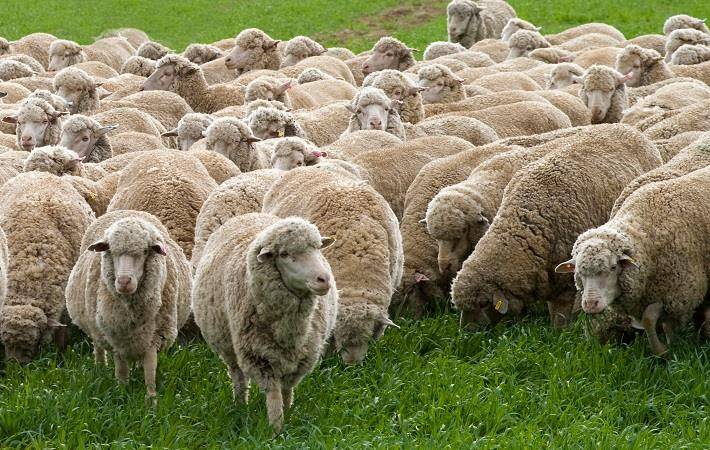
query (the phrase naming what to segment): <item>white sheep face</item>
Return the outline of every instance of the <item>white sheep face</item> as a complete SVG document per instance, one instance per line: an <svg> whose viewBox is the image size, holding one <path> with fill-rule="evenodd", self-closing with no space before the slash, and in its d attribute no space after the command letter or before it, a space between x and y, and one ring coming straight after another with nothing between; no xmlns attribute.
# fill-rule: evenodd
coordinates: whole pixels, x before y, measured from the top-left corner
<svg viewBox="0 0 710 450"><path fill-rule="evenodd" d="M610 107L612 98L614 94L615 90L610 90L594 89L592 90L588 90L586 94L587 100L587 107L591 114L592 123L600 123L606 115Z"/></svg>
<svg viewBox="0 0 710 450"><path fill-rule="evenodd" d="M291 170L298 167L305 166L305 158L303 153L298 151L293 151L287 155L274 155L272 159L272 166L274 169L286 171Z"/></svg>
<svg viewBox="0 0 710 450"><path fill-rule="evenodd" d="M332 274L328 268L320 249L309 248L300 253L288 253L284 251L277 253L268 247L262 247L257 257L257 261L262 264L273 263L279 272L286 288L298 297L303 298L313 294L319 296L327 294L333 284ZM322 249L326 248L334 242L332 238L322 237Z"/></svg>
<svg viewBox="0 0 710 450"><path fill-rule="evenodd" d="M143 82L142 90L148 91L153 90L170 90L178 75L176 67L174 64L166 64L157 69Z"/></svg>
<svg viewBox="0 0 710 450"><path fill-rule="evenodd" d="M449 7L447 17L447 26L449 41L455 43L460 42L471 25L475 26L480 19L480 10L476 8L469 8L467 11L453 10ZM456 7L461 8L460 4Z"/></svg>
<svg viewBox="0 0 710 450"><path fill-rule="evenodd" d="M60 146L65 147L77 153L79 157L83 159L89 156L99 138L117 127L116 125L109 125L111 126L102 127L93 132L89 129L85 128L75 132L64 129L63 128L60 140Z"/></svg>
<svg viewBox="0 0 710 450"><path fill-rule="evenodd" d="M61 54L54 54L50 55L48 67L48 71L58 71L75 64L78 55L74 53L66 52Z"/></svg>
<svg viewBox="0 0 710 450"><path fill-rule="evenodd" d="M442 78L435 79L437 80L420 79L418 83L423 90L421 94L424 105L425 104L441 103L449 92L450 88L445 84Z"/></svg>
<svg viewBox="0 0 710 450"><path fill-rule="evenodd" d="M625 57L617 61L616 70L623 75L629 75L630 77L626 83L629 87L638 87L641 82L641 77L643 73L643 70L641 58L637 55L626 55Z"/></svg>
<svg viewBox="0 0 710 450"><path fill-rule="evenodd" d="M534 50L533 45L527 45L524 49L516 46L509 46L509 53L507 59L509 60L518 58L523 57L527 57L532 50Z"/></svg>
<svg viewBox="0 0 710 450"><path fill-rule="evenodd" d="M398 70L400 61L399 55L390 49L384 52L375 52L363 63L362 70L365 75L387 69Z"/></svg>
<svg viewBox="0 0 710 450"><path fill-rule="evenodd" d="M82 99L87 95L87 91L83 88L75 88L65 85L61 85L56 89L56 94L64 99L70 112L73 114L79 113L78 109Z"/></svg>
<svg viewBox="0 0 710 450"><path fill-rule="evenodd" d="M290 54L285 55L283 59L280 67L282 68L291 66L295 65L304 59L304 58L301 57L292 53L288 53Z"/></svg>
<svg viewBox="0 0 710 450"><path fill-rule="evenodd" d="M57 119L46 117L39 121L31 121L21 117L17 122L17 131L20 137L20 145L24 151L32 151L33 148L45 145L44 138L46 131L52 121Z"/></svg>
<svg viewBox="0 0 710 450"><path fill-rule="evenodd" d="M103 253L102 270L102 276L108 275L108 279L103 280L107 287L111 285L118 294L131 295L135 293L140 285L144 275L149 257L154 254L166 256L165 244L157 240L142 246L135 239L126 246L115 243L110 227L108 239L97 242L89 246L88 250ZM125 238L125 234L121 232L121 237Z"/></svg>
<svg viewBox="0 0 710 450"><path fill-rule="evenodd" d="M381 131L387 130L390 107L388 106L377 103L373 103L362 107L358 107L355 112L361 125L361 129L366 130L383 130Z"/></svg>

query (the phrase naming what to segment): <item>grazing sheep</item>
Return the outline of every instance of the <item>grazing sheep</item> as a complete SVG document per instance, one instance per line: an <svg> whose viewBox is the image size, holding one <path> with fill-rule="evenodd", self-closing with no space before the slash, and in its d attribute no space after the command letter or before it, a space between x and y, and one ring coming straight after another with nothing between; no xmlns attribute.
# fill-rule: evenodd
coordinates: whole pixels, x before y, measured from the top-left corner
<svg viewBox="0 0 710 450"><path fill-rule="evenodd" d="M444 41L437 41L429 44L426 48L423 54L423 60L426 61L435 59L444 56L446 56L462 52L464 52L468 49L460 44Z"/></svg>
<svg viewBox="0 0 710 450"><path fill-rule="evenodd" d="M72 67L67 67L56 74L53 81L53 89L55 93L70 103L69 108L72 114L80 113L85 114L97 109L99 106L99 97L96 82L83 70Z"/></svg>
<svg viewBox="0 0 710 450"><path fill-rule="evenodd" d="M557 267L557 272L574 272L575 285L582 293L581 306L586 313L598 314L608 307L614 312L631 317L645 329L653 353L663 355L667 350L657 336L656 328L659 320L669 339L674 328L687 324L692 318L695 310L707 299L708 273L710 266L710 221L710 168L706 167L674 179L653 183L634 192L607 223L580 235L572 251L573 258Z"/></svg>
<svg viewBox="0 0 710 450"><path fill-rule="evenodd" d="M333 270L340 297L340 305L335 332L335 344L345 363L359 362L364 359L370 340L380 338L388 325L392 325L387 310L393 293L401 278L403 259L400 234L397 220L387 203L376 191L361 181L346 177L340 172L315 166L298 168L287 172L271 188L264 199L263 212L283 217L298 215L315 224L323 233L333 237L338 243L323 252Z"/></svg>
<svg viewBox="0 0 710 450"><path fill-rule="evenodd" d="M224 63L228 69L233 70L239 75L253 70L262 69L268 69L279 70L282 58L277 46L280 41L271 39L267 34L260 30L255 28L250 28L241 31L236 37L234 47L225 58Z"/></svg>
<svg viewBox="0 0 710 450"><path fill-rule="evenodd" d="M500 0L482 0L475 2L468 0L452 0L447 7L447 26L449 41L459 43L465 47L469 48L475 43L484 39L500 39L503 30L509 20L516 17L515 11L507 2Z"/></svg>
<svg viewBox="0 0 710 450"><path fill-rule="evenodd" d="M677 65L690 65L699 64L710 60L710 45L690 45L684 44L674 52L671 61L672 64Z"/></svg>
<svg viewBox="0 0 710 450"><path fill-rule="evenodd" d="M404 71L413 66L416 62L412 54L415 49L410 48L400 41L392 37L381 37L373 47L372 52L364 61L362 65L362 71L364 75L386 69Z"/></svg>
<svg viewBox="0 0 710 450"><path fill-rule="evenodd" d="M270 157L259 149L253 145L261 140L254 136L252 132L245 122L234 118L225 117L214 120L203 134L206 139L207 149L218 153L226 157L237 165L242 172L246 172L259 169L270 168Z"/></svg>
<svg viewBox="0 0 710 450"><path fill-rule="evenodd" d="M152 41L148 41L143 43L136 49L135 56L142 57L148 59L157 61L166 55L173 52L172 50L157 42Z"/></svg>
<svg viewBox="0 0 710 450"><path fill-rule="evenodd" d="M281 138L287 136L293 136L307 139L306 134L294 119L291 113L271 107L259 107L251 113L246 119L248 126L256 137L260 139Z"/></svg>
<svg viewBox="0 0 710 450"><path fill-rule="evenodd" d="M399 71L388 69L373 73L367 76L362 83L363 87L371 86L383 90L391 100L397 100L402 102L399 112L402 121L414 124L420 122L424 117L424 112L423 101L421 93L425 88L415 85L411 79Z"/></svg>
<svg viewBox="0 0 710 450"><path fill-rule="evenodd" d="M526 309L533 308L539 299L546 299L552 324L557 327L568 325L573 317L574 291L571 281L554 275L554 268L566 255L579 234L606 221L614 201L623 188L635 177L659 165L661 160L657 150L650 141L638 132L624 125L584 127L572 135L554 140L542 145L552 147L544 157L520 170L506 189L498 212L490 227L465 262L452 285L452 300L461 312L461 326L470 326L494 324L507 314L518 316ZM503 250L506 258L500 257Z"/></svg>
<svg viewBox="0 0 710 450"><path fill-rule="evenodd" d="M179 244L189 260L193 248L195 221L200 208L209 194L217 185L197 158L187 152L158 150L154 151L137 152L137 156L125 166L121 172L116 191L108 207L108 212L123 209L130 209L144 211L155 215L166 227L170 232L170 236Z"/></svg>
<svg viewBox="0 0 710 450"><path fill-rule="evenodd" d="M539 32L542 27L537 27L531 23L522 19L516 17L509 19L505 26L502 30L500 39L503 41L508 42L514 33L520 30L526 30Z"/></svg>
<svg viewBox="0 0 710 450"><path fill-rule="evenodd" d="M452 103L457 102L466 98L466 94L463 85L464 80L453 74L450 69L442 65L437 64L433 64L421 68L417 74L418 80L418 85L424 89L421 94L424 104L437 103Z"/></svg>
<svg viewBox="0 0 710 450"><path fill-rule="evenodd" d="M244 103L244 92L242 88L227 84L221 84L208 85L201 68L195 64L178 55L170 54L157 61L155 72L148 77L143 86L143 90L168 90L181 96L195 112L211 113L232 105L240 105Z"/></svg>
<svg viewBox="0 0 710 450"><path fill-rule="evenodd" d="M562 63L556 65L554 69L550 73L548 80L547 89L562 89L572 85L576 82L574 77L581 78L584 74L584 69L579 65L572 63Z"/></svg>
<svg viewBox="0 0 710 450"><path fill-rule="evenodd" d="M523 29L515 32L508 40L508 44L510 51L507 59L513 59L521 57L527 57L534 50L541 48L547 48L551 46L539 32Z"/></svg>
<svg viewBox="0 0 710 450"><path fill-rule="evenodd" d="M5 346L5 356L26 364L37 356L41 348L51 339L52 335L61 351L66 345L65 326L59 322L65 308L64 291L72 268L79 255L79 245L85 230L94 219L94 215L87 203L65 178L42 172L34 171L20 174L9 180L0 189L0 228L6 233L8 246L7 287L6 295L0 316L0 336Z"/></svg>
<svg viewBox="0 0 710 450"><path fill-rule="evenodd" d="M663 29L665 35L668 36L674 31L680 29L694 29L710 35L710 31L705 23L706 19L700 19L687 15L675 15L670 17L665 21Z"/></svg>
<svg viewBox="0 0 710 450"><path fill-rule="evenodd" d="M16 147L20 149L30 152L34 147L40 147L46 145L54 145L59 142L61 130L61 122L60 117L66 115L66 112L58 112L47 102L39 98L32 98L24 101L19 108L14 114L3 117L2 121L7 123L16 124Z"/></svg>
<svg viewBox="0 0 710 450"><path fill-rule="evenodd" d="M176 128L162 134L163 137L177 137L180 150L185 151L189 150L193 144L204 137L204 133L214 120L210 115L201 113L188 113L181 118Z"/></svg>
<svg viewBox="0 0 710 450"><path fill-rule="evenodd" d="M0 80L5 81L20 78L31 77L35 75L35 71L28 65L19 61L9 59L0 60Z"/></svg>
<svg viewBox="0 0 710 450"><path fill-rule="evenodd" d="M338 293L330 266L321 252L333 244L333 238L322 237L317 227L300 218L279 219L268 214L248 214L231 220L211 237L196 275L193 293L193 304L196 320L206 341L225 363L232 382L235 401L246 402L250 379L254 381L265 391L269 422L277 434L282 430L284 409L292 405L294 388L306 374L312 371L324 350L333 330L338 309Z"/></svg>
<svg viewBox="0 0 710 450"><path fill-rule="evenodd" d="M400 101L390 100L382 90L372 87L363 87L348 107L352 114L348 128L344 133L351 133L358 130L380 130L385 131L401 139L404 139L404 129L396 107L393 105L399 105Z"/></svg>
<svg viewBox="0 0 710 450"><path fill-rule="evenodd" d="M82 253L72 271L66 287L67 309L73 322L89 335L94 345L94 353L97 364L105 364L107 350L113 353L116 378L120 384L128 384L129 362L139 362L143 365L147 399L156 397L156 383L157 353L171 346L177 337L178 331L186 322L190 311L191 281L189 265L180 247L170 237L168 231L155 216L139 211L122 210L106 214L89 226L82 241Z"/></svg>
<svg viewBox="0 0 710 450"><path fill-rule="evenodd" d="M86 163L94 163L102 161L112 157L112 149L106 135L110 131L114 130L119 127L116 125L103 126L98 122L92 118L77 114L73 115L66 119L62 125L62 129L60 139L60 145L77 153L81 160Z"/></svg>
<svg viewBox="0 0 710 450"><path fill-rule="evenodd" d="M299 84L303 84L323 80L334 79L332 76L316 68L308 68L299 74L296 80Z"/></svg>
<svg viewBox="0 0 710 450"><path fill-rule="evenodd" d="M325 53L326 51L325 47L313 40L305 36L296 36L286 43L283 49L283 59L280 68L292 66L307 58L314 56L318 56Z"/></svg>
<svg viewBox="0 0 710 450"><path fill-rule="evenodd" d="M108 37L96 41L91 45L83 47L75 42L67 40L54 40L49 48L49 62L48 69L52 71L57 71L75 64L87 61L99 61L118 71L124 62L134 54L135 50L128 41L128 40L122 37Z"/></svg>
<svg viewBox="0 0 710 450"><path fill-rule="evenodd" d="M671 62L674 54L681 46L690 44L691 45L710 45L710 33L700 31L698 30L685 28L687 29L679 29L671 32L667 39L666 46L665 60L667 63Z"/></svg>
<svg viewBox="0 0 710 450"><path fill-rule="evenodd" d="M604 34L613 38L618 42L622 42L626 40L623 34L618 30L612 26L601 23L588 23L570 28L559 33L545 36L545 37L550 44L556 46L571 40L590 34Z"/></svg>
<svg viewBox="0 0 710 450"><path fill-rule="evenodd" d="M183 57L196 64L199 65L215 60L224 56L224 52L219 48L213 45L192 43L192 44L188 45L182 54Z"/></svg>
<svg viewBox="0 0 710 450"><path fill-rule="evenodd" d="M580 97L590 111L592 124L607 123L615 123L621 120L623 111L628 107L628 101L625 84L633 75L628 73L623 75L615 70L604 66L594 65L588 69L582 77L572 77L575 82L582 84L582 88L580 92Z"/></svg>
<svg viewBox="0 0 710 450"><path fill-rule="evenodd" d="M119 71L122 74L134 74L143 77L148 77L155 71L156 65L156 61L146 58L138 56L132 56L124 62Z"/></svg>
<svg viewBox="0 0 710 450"><path fill-rule="evenodd" d="M327 156L327 153L319 150L314 146L302 138L296 137L288 137L280 140L275 146L271 161L271 166L275 169L286 171L294 169L303 166L311 166L321 162L323 157Z"/></svg>

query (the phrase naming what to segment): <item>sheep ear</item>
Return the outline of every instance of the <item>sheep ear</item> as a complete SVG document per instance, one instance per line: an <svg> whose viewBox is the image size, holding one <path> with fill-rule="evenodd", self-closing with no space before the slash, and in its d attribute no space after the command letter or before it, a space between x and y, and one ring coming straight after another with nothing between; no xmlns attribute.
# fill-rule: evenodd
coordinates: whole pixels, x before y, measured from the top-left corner
<svg viewBox="0 0 710 450"><path fill-rule="evenodd" d="M426 226L427 222L426 218L422 218L424 219L419 220L419 223L425 224Z"/></svg>
<svg viewBox="0 0 710 450"><path fill-rule="evenodd" d="M66 325L52 318L48 318L47 321L47 325L52 328L62 327L66 327Z"/></svg>
<svg viewBox="0 0 710 450"><path fill-rule="evenodd" d="M274 91L277 95L281 95L282 94L292 87L292 81L294 80L288 80L288 81L284 83L277 87Z"/></svg>
<svg viewBox="0 0 710 450"><path fill-rule="evenodd" d="M322 237L321 241L322 247L321 245L321 250L330 247L335 241L335 239L331 237L329 237L325 236L327 237Z"/></svg>
<svg viewBox="0 0 710 450"><path fill-rule="evenodd" d="M639 269L638 263L631 257L627 255L622 255L619 259L619 263L623 269L629 269L633 268L635 269Z"/></svg>
<svg viewBox="0 0 710 450"><path fill-rule="evenodd" d="M382 325L387 326L391 326L395 328L400 329L400 326L399 326L395 323L388 317L383 317L381 320Z"/></svg>
<svg viewBox="0 0 710 450"><path fill-rule="evenodd" d="M99 128L96 132L98 136L102 136L108 133L109 132L119 128L119 124L112 124Z"/></svg>
<svg viewBox="0 0 710 450"><path fill-rule="evenodd" d="M167 252L164 245L162 243L158 242L151 246L151 248L155 253L163 256L167 256Z"/></svg>
<svg viewBox="0 0 710 450"><path fill-rule="evenodd" d="M484 9L477 5L474 5L473 8L473 15L480 15L480 14Z"/></svg>
<svg viewBox="0 0 710 450"><path fill-rule="evenodd" d="M8 95L7 92L0 92L0 98L2 98Z"/></svg>
<svg viewBox="0 0 710 450"><path fill-rule="evenodd" d="M106 242L102 241L98 241L90 245L87 249L87 250L95 252L104 252L108 250L109 250L109 244Z"/></svg>
<svg viewBox="0 0 710 450"><path fill-rule="evenodd" d="M267 247L263 247L257 256L257 261L261 263L267 262L268 261L272 259L273 255L272 251Z"/></svg>
<svg viewBox="0 0 710 450"><path fill-rule="evenodd" d="M583 77L578 76L574 75L571 78L571 82L572 80L573 84L582 84L583 82Z"/></svg>
<svg viewBox="0 0 710 450"><path fill-rule="evenodd" d="M277 46L281 41L279 40L273 40L265 42L262 48L265 50L268 50L273 48Z"/></svg>
<svg viewBox="0 0 710 450"><path fill-rule="evenodd" d="M574 273L576 267L574 258L567 261L562 263L557 266L556 265L555 272L558 273Z"/></svg>
<svg viewBox="0 0 710 450"><path fill-rule="evenodd" d="M540 26L538 27L534 27L536 31L540 32L539 31L544 27L542 26Z"/></svg>
<svg viewBox="0 0 710 450"><path fill-rule="evenodd" d="M2 122L6 123L15 124L17 123L17 117L16 115L12 115L10 116L6 116L2 118Z"/></svg>
<svg viewBox="0 0 710 450"><path fill-rule="evenodd" d="M161 134L161 137L174 137L178 136L178 130L179 129L175 128L171 130ZM206 130L203 130L203 134L205 131Z"/></svg>
<svg viewBox="0 0 710 450"><path fill-rule="evenodd" d="M260 142L261 140L260 138L254 137L247 137L245 141L250 144L253 143Z"/></svg>
<svg viewBox="0 0 710 450"><path fill-rule="evenodd" d="M507 314L509 307L509 303L507 299L500 293L496 293L493 297L493 302L494 308L498 313L503 314Z"/></svg>

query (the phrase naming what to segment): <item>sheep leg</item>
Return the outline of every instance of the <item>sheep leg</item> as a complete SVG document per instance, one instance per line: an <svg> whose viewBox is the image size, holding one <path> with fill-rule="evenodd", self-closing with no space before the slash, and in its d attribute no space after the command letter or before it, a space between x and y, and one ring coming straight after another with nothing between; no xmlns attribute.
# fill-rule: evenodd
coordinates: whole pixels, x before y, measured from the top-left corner
<svg viewBox="0 0 710 450"><path fill-rule="evenodd" d="M128 375L129 369L128 364L126 360L116 353L114 353L115 375L119 383L125 385L128 383Z"/></svg>
<svg viewBox="0 0 710 450"><path fill-rule="evenodd" d="M275 434L279 434L281 432L283 425L283 409L284 404L283 402L281 381L275 380L268 388L266 394L267 412L270 425L273 427Z"/></svg>
<svg viewBox="0 0 710 450"><path fill-rule="evenodd" d="M297 381L289 377L289 379L283 381L282 388L282 395L284 407L285 409L289 409L292 405L293 401L294 386Z"/></svg>
<svg viewBox="0 0 710 450"><path fill-rule="evenodd" d="M661 315L664 306L660 303L654 303L647 306L642 316L642 325L648 337L649 343L654 354L661 355L667 351L667 347L660 342L656 330L657 322Z"/></svg>
<svg viewBox="0 0 710 450"><path fill-rule="evenodd" d="M700 335L706 338L710 339L710 305L704 308L702 319L704 319L699 328Z"/></svg>
<svg viewBox="0 0 710 450"><path fill-rule="evenodd" d="M235 365L234 367L228 367L229 374L232 381L233 393L233 398L235 402L239 402L248 403L248 384L246 378L243 373L239 367Z"/></svg>
<svg viewBox="0 0 710 450"><path fill-rule="evenodd" d="M149 348L143 358L144 377L146 388L146 399L149 400L156 398L156 380L157 358L157 349L153 348Z"/></svg>
<svg viewBox="0 0 710 450"><path fill-rule="evenodd" d="M101 346L95 343L94 348L94 352L95 360L98 365L105 365L106 363L106 350Z"/></svg>
<svg viewBox="0 0 710 450"><path fill-rule="evenodd" d="M55 328L53 335L54 341L60 353L64 353L67 349L68 337L67 327L63 326Z"/></svg>
<svg viewBox="0 0 710 450"><path fill-rule="evenodd" d="M569 327L574 318L575 292L565 292L558 297L553 301L548 301L547 303L552 327L557 329Z"/></svg>

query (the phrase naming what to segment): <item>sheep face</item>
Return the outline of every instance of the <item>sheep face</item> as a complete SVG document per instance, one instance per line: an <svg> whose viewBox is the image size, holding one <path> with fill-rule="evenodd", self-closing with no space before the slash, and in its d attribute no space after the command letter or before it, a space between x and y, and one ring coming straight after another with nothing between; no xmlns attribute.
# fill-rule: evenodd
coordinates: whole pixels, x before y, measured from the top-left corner
<svg viewBox="0 0 710 450"><path fill-rule="evenodd" d="M357 117L361 125L361 129L366 130L381 130L383 131L387 129L390 109L390 106L378 103L374 103L363 106L359 106L355 109L354 113Z"/></svg>
<svg viewBox="0 0 710 450"><path fill-rule="evenodd" d="M272 158L272 166L274 169L286 171L291 170L297 167L305 166L305 155L301 152L293 151L286 155L279 155L275 154Z"/></svg>
<svg viewBox="0 0 710 450"><path fill-rule="evenodd" d="M322 237L320 248L307 247L297 252L289 252L283 249L277 252L266 246L261 248L257 256L257 261L262 264L273 263L280 274L282 280L287 289L300 298L315 295L319 296L327 294L333 284L333 278L331 272L326 263L321 251L331 245L335 241L328 237Z"/></svg>
<svg viewBox="0 0 710 450"><path fill-rule="evenodd" d="M387 49L386 51L382 52L375 51L363 64L362 69L363 73L367 75L371 73L387 69L398 70L400 62L400 56L392 49Z"/></svg>
<svg viewBox="0 0 710 450"><path fill-rule="evenodd" d="M629 75L630 77L626 83L629 87L637 87L641 84L641 80L644 70L644 66L643 62L638 54L632 54L634 53L624 55L617 60L616 65L616 70L624 75ZM659 54L659 60L661 59Z"/></svg>
<svg viewBox="0 0 710 450"><path fill-rule="evenodd" d="M481 8L471 2L453 1L447 6L447 26L449 41L456 43L461 41L469 28L475 28L480 20Z"/></svg>
<svg viewBox="0 0 710 450"><path fill-rule="evenodd" d="M165 64L154 71L145 81L142 86L142 90L148 91L151 90L170 90L179 75L177 68L175 64Z"/></svg>
<svg viewBox="0 0 710 450"><path fill-rule="evenodd" d="M485 234L489 227L489 223L487 219L480 214L476 222L467 226L465 232L458 239L448 240L437 240L438 246L438 253L437 260L440 273L445 276L454 276L461 268L462 262L469 256L475 244Z"/></svg>
<svg viewBox="0 0 710 450"><path fill-rule="evenodd" d="M562 89L570 86L575 83L572 76L581 76L581 72L577 73L574 73L567 69L563 67L558 66L546 77L547 81L547 89L551 90L558 89Z"/></svg>
<svg viewBox="0 0 710 450"><path fill-rule="evenodd" d="M225 59L225 64L228 69L237 71L242 73L253 69L253 65L264 58L264 53L273 51L273 48L277 46L280 41L271 40L264 42L262 46L243 47L239 45L235 46Z"/></svg>
<svg viewBox="0 0 710 450"><path fill-rule="evenodd" d="M85 128L76 131L63 128L60 139L60 146L64 147L75 152L82 159L86 158L94 148L99 138L103 136L107 133L117 128L117 125L110 125L93 130Z"/></svg>
<svg viewBox="0 0 710 450"><path fill-rule="evenodd" d="M338 317L338 324L335 329L334 333L336 346L339 350L344 364L355 364L361 362L367 353L370 341L376 341L383 336L387 326L396 326L389 318L386 312L373 305L367 305L363 303L346 308L341 305Z"/></svg>
<svg viewBox="0 0 710 450"><path fill-rule="evenodd" d="M86 86L77 87L77 86L62 85L57 87L56 94L60 97L64 99L69 110L73 114L79 113L78 108L84 98L89 95L86 90L90 88Z"/></svg>
<svg viewBox="0 0 710 450"><path fill-rule="evenodd" d="M451 88L445 83L444 79L440 78L435 80L423 79L419 79L419 86L423 89L421 93L423 102L425 104L442 103L447 96L451 92Z"/></svg>
<svg viewBox="0 0 710 450"><path fill-rule="evenodd" d="M36 147L44 146L45 133L50 126L55 124L59 117L67 113L55 112L51 113L33 114L34 110L31 110L29 114L20 113L19 115L8 116L3 118L4 123L16 123L16 133L19 137L19 142L22 149L29 152Z"/></svg>
<svg viewBox="0 0 710 450"><path fill-rule="evenodd" d="M55 328L64 326L55 320L47 318L44 312L39 308L28 305L3 306L0 316L0 338L4 344L6 360L15 360L22 364L28 363L36 357L47 332L51 331Z"/></svg>
<svg viewBox="0 0 710 450"><path fill-rule="evenodd" d="M78 51L71 49L66 49L65 51L58 54L52 53L49 58L48 71L58 71L65 68L78 63L86 61L83 52L80 48Z"/></svg>

